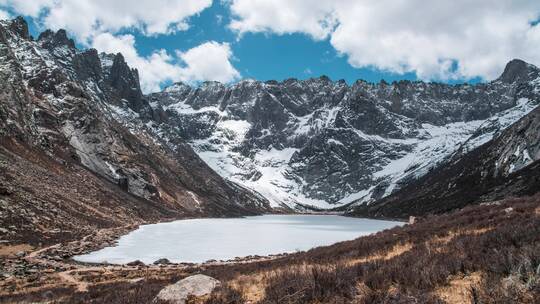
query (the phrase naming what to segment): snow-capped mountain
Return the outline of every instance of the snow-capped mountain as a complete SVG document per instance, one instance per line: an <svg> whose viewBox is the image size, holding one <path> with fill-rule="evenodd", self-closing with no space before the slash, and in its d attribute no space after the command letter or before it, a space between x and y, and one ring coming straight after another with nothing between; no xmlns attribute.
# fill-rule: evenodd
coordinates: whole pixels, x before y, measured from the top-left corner
<svg viewBox="0 0 540 304"><path fill-rule="evenodd" d="M248 80L228 86L215 82L206 82L195 88L179 82L161 92L147 95L153 110L162 110L168 115L168 123L154 125L160 134L175 134L188 142L203 160L224 177L257 191L267 198L276 206L283 204L295 208L332 208L351 203L371 202L392 193L441 164L457 153L463 154L490 140L501 131L531 111L540 101L540 74L538 68L519 60L514 60L508 64L500 78L489 83L452 85L437 83L401 81L390 84L383 82L376 84L358 81L351 85L342 80L335 82L325 77L303 80L289 79L282 82L271 81L263 82Z"/></svg>
<svg viewBox="0 0 540 304"><path fill-rule="evenodd" d="M121 54L98 54L96 50L78 50L63 30L57 32L45 31L37 40L30 37L23 19L2 22L2 67L6 94L11 94L0 106L0 130L3 136L19 137L53 155L59 151L71 157L88 169L140 198L164 203L174 209L181 200L181 209L219 214L234 209L267 210L266 198L275 206L298 208L330 208L373 201L389 195L457 155L463 155L491 139L537 106L540 93L539 69L518 59L510 62L499 79L488 83L452 85L433 83L402 81L390 84L383 82L376 84L358 81L351 85L324 77L303 80L289 79L282 82L245 80L228 86L215 82L206 82L198 86L177 83L160 92L145 96L141 93L137 71L129 67ZM228 181L216 175L207 164ZM222 200L228 201L227 206L220 206Z"/></svg>
<svg viewBox="0 0 540 304"><path fill-rule="evenodd" d="M351 214L359 216L405 218L411 215L421 215L447 212L473 204L484 203L491 203L511 197L532 196L540 190L540 106L536 108L500 133L496 138L467 153L456 153L442 166L437 167L421 178L410 183L400 190L371 204L361 204L351 210Z"/></svg>
<svg viewBox="0 0 540 304"><path fill-rule="evenodd" d="M233 216L259 214L270 210L268 202L258 194L222 178L206 165L182 139L159 136L150 125L167 120L165 113L150 106L140 89L137 71L129 67L121 54L100 54L95 50L78 50L63 30L43 32L37 39L30 37L25 19L20 18L0 22L0 227L7 227L1 233L10 239L35 239L34 235L47 235L47 240L63 238L100 227L107 227L192 216Z"/></svg>

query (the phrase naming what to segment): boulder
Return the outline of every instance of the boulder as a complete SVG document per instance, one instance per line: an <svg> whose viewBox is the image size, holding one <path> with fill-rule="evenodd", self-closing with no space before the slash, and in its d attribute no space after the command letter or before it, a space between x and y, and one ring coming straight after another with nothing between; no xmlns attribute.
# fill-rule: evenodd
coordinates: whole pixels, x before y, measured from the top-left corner
<svg viewBox="0 0 540 304"><path fill-rule="evenodd" d="M162 259L159 259L153 262L154 265L162 265L171 264L171 263L168 259L164 258L160 258Z"/></svg>
<svg viewBox="0 0 540 304"><path fill-rule="evenodd" d="M125 265L129 266L145 266L144 262L143 262L139 260L135 260L137 261L130 262Z"/></svg>
<svg viewBox="0 0 540 304"><path fill-rule="evenodd" d="M201 274L197 274L183 279L173 284L167 286L160 291L154 301L165 301L172 304L185 304L187 300L190 296L200 297L211 293L214 289L220 285L219 281L211 277Z"/></svg>

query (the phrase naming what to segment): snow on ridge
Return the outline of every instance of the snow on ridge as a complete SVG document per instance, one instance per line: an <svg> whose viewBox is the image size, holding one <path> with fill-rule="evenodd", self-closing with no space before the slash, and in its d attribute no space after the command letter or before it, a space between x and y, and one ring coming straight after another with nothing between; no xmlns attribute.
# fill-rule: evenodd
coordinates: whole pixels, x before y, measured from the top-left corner
<svg viewBox="0 0 540 304"><path fill-rule="evenodd" d="M168 110L173 110L180 114L195 114L207 112L215 112L217 113L221 116L227 116L227 112L225 111L221 111L218 107L214 106L209 106L203 107L199 109L195 109L190 105L185 103L185 101L181 101L176 103L175 103L168 106L163 109Z"/></svg>
<svg viewBox="0 0 540 304"><path fill-rule="evenodd" d="M330 127L335 120L339 111L341 108L337 106L332 107L320 109L304 116L295 116L297 121L294 132L294 135L297 136L309 134L310 132Z"/></svg>
<svg viewBox="0 0 540 304"><path fill-rule="evenodd" d="M390 150L394 147L399 148L397 155L387 157L383 155L372 173L373 183L367 184L367 188L353 193L341 192L346 195L337 201L328 201L307 197L304 191L310 187L303 179L294 173L295 167L290 164L291 158L300 150L295 145L275 147L269 144L268 148L256 148L248 155L242 154L242 148L246 143L248 131L253 127L247 120L230 119L238 116L229 113L230 109L226 107L222 110L216 106L209 105L196 109L184 100L166 106L165 110L172 110L181 115L190 115L213 112L219 115L215 128L210 137L190 141L191 146L208 165L222 176L259 193L269 200L274 207L284 205L301 210L305 205L320 208L333 208L344 204L368 202L372 201L374 193L381 193L385 197L400 188L400 182L422 176L430 169L444 162L458 151L462 150L466 152L492 139L498 131L504 129L534 108L534 103L526 99L519 99L514 107L499 113L485 120L449 123L439 126L426 123L419 125L412 119L392 112L385 108L379 110L396 120L396 124L404 136L399 138L370 134L355 128L347 128L363 140L370 141L375 146L383 146ZM334 127L335 120L342 106L326 104L303 116L298 116L286 110L289 120L284 131L290 143L307 135L316 134L322 130ZM267 136L272 136L270 129L258 129L262 136L252 139L264 141ZM240 105L243 112L250 108L245 103L254 102L255 98L251 98ZM327 142L332 145L344 145L340 141L330 138ZM273 94L263 89L261 94L268 94L274 100L279 101ZM307 101L307 96L299 95L299 100Z"/></svg>
<svg viewBox="0 0 540 304"><path fill-rule="evenodd" d="M427 173L430 169L439 165L447 159L459 149L462 148L467 152L491 140L497 135L497 131L505 129L539 105L525 98L520 98L517 102L516 106L505 111L500 114L485 120L452 123L441 126L435 126L428 124L422 124L422 131L430 135L430 138L426 140L418 140L413 151L398 159L389 162L380 170L374 173L373 177L386 181L388 185L384 193L383 197L392 194L398 183L405 178L411 176L418 178ZM355 202L360 203L369 203L371 200L370 194L374 189L374 186L356 193L354 193L340 200L339 203L344 204ZM497 124L497 128L474 138L475 132L484 128L490 129L493 124Z"/></svg>
<svg viewBox="0 0 540 304"><path fill-rule="evenodd" d="M297 150L293 148L263 150L257 152L253 158L245 157L234 151L233 145L222 144L212 151L204 151L198 150L200 156L214 169L223 176L241 184L260 193L271 201L272 206L276 207L284 203L289 206L294 207L300 205L311 206L319 208L332 208L357 201L369 202L376 185L371 186L367 189L347 195L335 203L306 197L301 191L303 184L297 178L292 180L288 174L290 159ZM502 115L483 120L450 123L442 126L423 124L417 137L401 139L385 138L378 135L370 135L356 129L352 129L359 136L369 140L391 144L399 144L412 145L414 150L397 159L389 161L378 171L373 174L374 178L388 183L383 196L390 195L398 186L399 181L411 175L417 178L428 172L429 169L444 161L470 139L473 134L488 123L498 122L501 128L505 128L534 108L534 104L520 98L516 107L503 112ZM327 127L332 115L325 115L328 120L324 122L313 119L315 112L300 118L300 123L295 124L294 135L307 134L314 127ZM218 129L230 129L241 135L245 135L250 126L248 122L223 120L218 123ZM468 149L472 149L491 139L496 134L492 132L484 134L475 141L468 143ZM207 144L213 138L222 136L218 134L209 139L199 141L195 145ZM339 108L326 109L328 114L337 112ZM342 144L337 141L330 141L334 144ZM241 140L234 140L238 145ZM255 174L255 178L249 174Z"/></svg>

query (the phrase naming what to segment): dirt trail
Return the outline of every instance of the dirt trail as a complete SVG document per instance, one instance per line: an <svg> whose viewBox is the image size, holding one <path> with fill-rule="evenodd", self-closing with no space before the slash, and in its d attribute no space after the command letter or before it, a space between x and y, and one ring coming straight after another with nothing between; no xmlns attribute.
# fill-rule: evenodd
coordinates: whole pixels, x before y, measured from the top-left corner
<svg viewBox="0 0 540 304"><path fill-rule="evenodd" d="M79 292L84 292L88 291L88 289L89 283L87 282L82 281L71 275L72 271L66 271L58 273L58 276L64 281L68 283L70 283L76 286L76 290Z"/></svg>
<svg viewBox="0 0 540 304"><path fill-rule="evenodd" d="M141 279L143 274L140 266L114 265L89 265L74 263L70 260L56 260L50 259L51 254L46 254L50 251L60 250L68 248L72 245L81 246L87 246L94 243L103 236L110 237L112 232L123 231L117 235L121 235L134 226L127 226L118 228L103 229L86 236L79 240L65 244L56 244L33 251L27 254L24 258L28 263L40 265L50 269L54 269L59 270L53 274L58 279L64 284L68 286L72 286L79 292L87 292L91 287L99 282L88 282L88 278L95 277L95 273L101 273L103 278L109 274L110 278L100 282L111 281L120 282L120 281L131 282L135 282ZM143 268L147 273L153 271L159 272L164 271L180 271L188 269L193 266L178 264L172 264L170 265L147 265ZM280 254L275 256L269 256L251 260L236 260L221 262L222 261L199 265L215 265L240 264L272 260L280 257ZM126 271L132 273L136 277L117 277L112 274Z"/></svg>
<svg viewBox="0 0 540 304"><path fill-rule="evenodd" d="M68 269L56 273L57 276L68 285L74 285L79 292L86 292L91 284L80 279L79 277L84 276L85 273L100 271L99 272L128 270L134 270L138 267L128 266L88 266L84 265L51 260L47 258L43 258L42 255L52 249L58 249L62 247L62 244L54 244L31 252L24 257L26 261L32 264L37 264L56 269ZM107 229L102 229L93 234L84 237L80 240L75 242L82 244L88 242L88 239L92 237L98 237L106 234L111 230ZM129 226L119 228L121 229L131 227Z"/></svg>

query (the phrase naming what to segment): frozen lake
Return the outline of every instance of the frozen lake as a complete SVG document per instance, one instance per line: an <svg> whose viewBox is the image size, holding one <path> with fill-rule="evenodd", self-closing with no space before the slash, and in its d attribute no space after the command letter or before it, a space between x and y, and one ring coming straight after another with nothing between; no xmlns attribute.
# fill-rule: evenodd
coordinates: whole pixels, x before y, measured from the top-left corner
<svg viewBox="0 0 540 304"><path fill-rule="evenodd" d="M166 258L173 262L191 262L198 263L213 259L218 260L225 260L252 255L264 255L307 250L315 247L352 239L403 224L399 222L353 218L330 215L265 215L242 218L222 219L194 219L147 225L142 226L138 229L120 238L117 246L105 248L88 254L75 257L76 260L84 262L107 262L117 264L127 263L136 260L140 260L146 263L151 263L161 258Z"/></svg>

